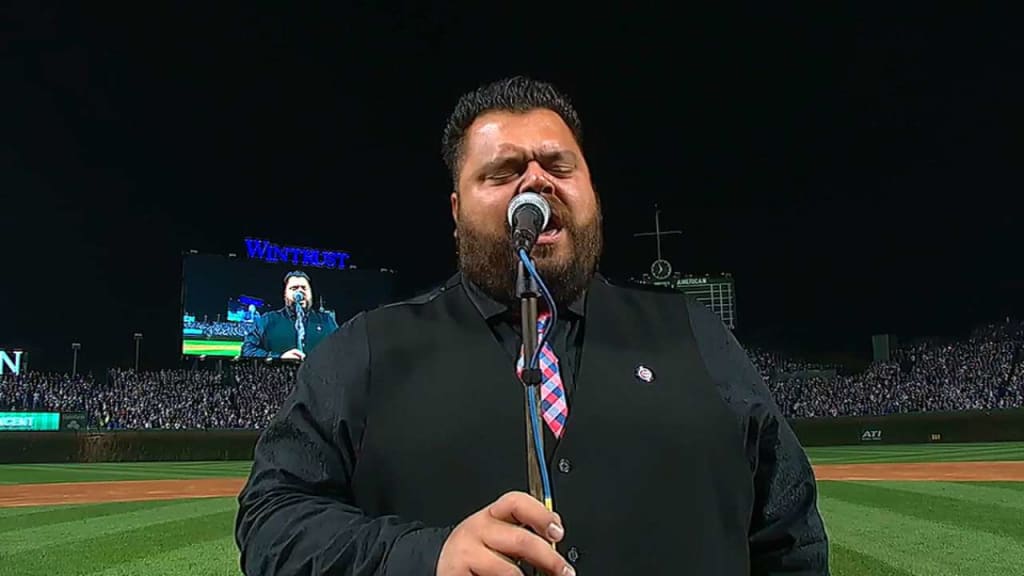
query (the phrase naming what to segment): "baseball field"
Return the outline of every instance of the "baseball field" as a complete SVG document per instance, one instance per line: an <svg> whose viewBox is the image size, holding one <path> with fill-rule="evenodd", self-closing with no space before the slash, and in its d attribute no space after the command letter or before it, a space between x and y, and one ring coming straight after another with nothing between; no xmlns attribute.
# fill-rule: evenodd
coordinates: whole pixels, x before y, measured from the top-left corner
<svg viewBox="0 0 1024 576"><path fill-rule="evenodd" d="M0 576L66 575L239 575L238 558L232 534L237 494L250 465L244 462L0 465ZM820 482L820 506L831 540L832 573L839 576L974 576L1024 574L1024 443L903 446L862 446L809 449Z"/></svg>

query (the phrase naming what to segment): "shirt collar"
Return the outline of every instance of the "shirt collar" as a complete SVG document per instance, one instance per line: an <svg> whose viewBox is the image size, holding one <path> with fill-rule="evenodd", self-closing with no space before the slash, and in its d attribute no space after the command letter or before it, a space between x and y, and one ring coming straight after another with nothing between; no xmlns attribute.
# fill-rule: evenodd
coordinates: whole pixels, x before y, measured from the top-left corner
<svg viewBox="0 0 1024 576"><path fill-rule="evenodd" d="M469 298L483 318L487 320L506 314L509 310L508 306L496 300L489 295L481 288L464 276L460 274L462 283ZM577 299L568 306L568 310L571 314L581 318L585 316L585 308L586 290Z"/></svg>

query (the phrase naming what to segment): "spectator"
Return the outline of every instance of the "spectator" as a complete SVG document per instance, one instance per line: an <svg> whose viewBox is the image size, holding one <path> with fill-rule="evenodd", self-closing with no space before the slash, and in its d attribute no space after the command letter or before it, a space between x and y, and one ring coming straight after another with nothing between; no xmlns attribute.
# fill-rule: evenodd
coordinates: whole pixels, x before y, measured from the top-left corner
<svg viewBox="0 0 1024 576"><path fill-rule="evenodd" d="M953 342L920 342L896 351L891 361L875 363L857 375L817 375L834 367L798 361L780 354L753 349L749 352L785 415L790 418L880 415L909 412L1006 409L1024 406L1024 323L1004 323L979 328L965 340ZM239 363L232 366L226 378L213 371L173 370L147 372L113 369L99 381L92 376L34 372L0 377L0 411L51 411L87 413L90 425L108 429L164 429L264 428L290 391L297 367Z"/></svg>

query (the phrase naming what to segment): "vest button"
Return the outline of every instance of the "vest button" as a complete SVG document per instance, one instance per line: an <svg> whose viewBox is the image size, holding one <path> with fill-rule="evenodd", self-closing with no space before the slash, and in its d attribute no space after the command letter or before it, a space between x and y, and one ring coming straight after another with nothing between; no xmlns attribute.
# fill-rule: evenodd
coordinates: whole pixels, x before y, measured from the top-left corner
<svg viewBox="0 0 1024 576"><path fill-rule="evenodd" d="M571 471L572 467L571 461L565 458L561 458L558 463L558 468L561 473L567 474Z"/></svg>
<svg viewBox="0 0 1024 576"><path fill-rule="evenodd" d="M575 564L578 562L580 555L577 547L573 546L568 549L567 558L571 563Z"/></svg>

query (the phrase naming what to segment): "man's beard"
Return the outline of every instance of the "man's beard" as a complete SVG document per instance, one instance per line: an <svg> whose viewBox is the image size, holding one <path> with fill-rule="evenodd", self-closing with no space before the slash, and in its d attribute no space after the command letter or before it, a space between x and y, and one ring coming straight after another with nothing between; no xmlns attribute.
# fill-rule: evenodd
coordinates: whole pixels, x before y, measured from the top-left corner
<svg viewBox="0 0 1024 576"><path fill-rule="evenodd" d="M556 306L561 309L571 304L583 293L596 271L603 247L601 210L598 204L595 217L581 226L565 212L561 212L562 234L568 234L570 252L564 260L551 259L557 247L553 245L535 245L531 254L538 271L551 294ZM511 236L507 229L497 236L474 227L460 214L457 225L457 253L460 269L463 275L497 301L513 308L516 301L517 256L512 251Z"/></svg>

